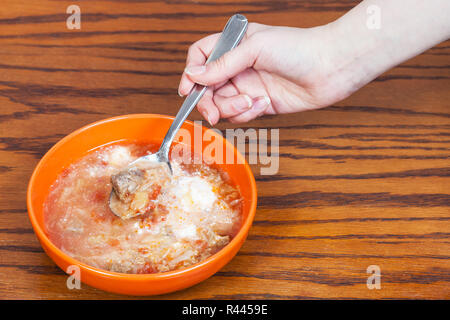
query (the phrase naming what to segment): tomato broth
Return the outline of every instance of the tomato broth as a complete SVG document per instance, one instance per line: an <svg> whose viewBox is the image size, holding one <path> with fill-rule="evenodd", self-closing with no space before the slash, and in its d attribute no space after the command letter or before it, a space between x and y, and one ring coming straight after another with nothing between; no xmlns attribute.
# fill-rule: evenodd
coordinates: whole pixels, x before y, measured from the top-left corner
<svg viewBox="0 0 450 320"><path fill-rule="evenodd" d="M121 143L102 147L91 152L71 165L60 174L52 186L44 205L44 220L46 231L51 241L65 253L80 261L97 268L123 273L154 273L180 269L202 261L215 253L228 244L238 231L241 224L241 193L229 180L226 173L205 164L185 163L179 159L171 159L173 174L170 183L161 188L155 188L148 195L150 204L147 211L142 215L123 220L112 213L108 204L109 196L112 190L111 177L137 158L155 150L155 146L133 143Z"/></svg>

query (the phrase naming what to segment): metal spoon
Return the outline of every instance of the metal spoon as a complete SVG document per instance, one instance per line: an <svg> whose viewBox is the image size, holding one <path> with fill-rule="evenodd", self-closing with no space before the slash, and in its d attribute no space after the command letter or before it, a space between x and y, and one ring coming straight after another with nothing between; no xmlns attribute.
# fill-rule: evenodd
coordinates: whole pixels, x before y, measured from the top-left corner
<svg viewBox="0 0 450 320"><path fill-rule="evenodd" d="M139 170L135 170L137 165L142 165L150 167L154 167L163 164L167 165L168 170L172 175L172 169L169 159L169 150L175 136L181 126L203 95L208 87L196 84L190 93L186 98L163 140L163 141L157 153L141 157L129 164L126 168L116 175L111 178L113 185L113 189L110 195L109 204L111 211L116 215L124 219L133 217L142 213L126 212L122 211L128 207L121 202L118 183L114 183L114 179L122 175L123 182L121 187L125 187L130 192L137 188L141 179L139 175ZM246 17L240 14L235 14L229 19L215 47L205 63L207 64L218 59L224 54L237 46L245 34L248 24Z"/></svg>

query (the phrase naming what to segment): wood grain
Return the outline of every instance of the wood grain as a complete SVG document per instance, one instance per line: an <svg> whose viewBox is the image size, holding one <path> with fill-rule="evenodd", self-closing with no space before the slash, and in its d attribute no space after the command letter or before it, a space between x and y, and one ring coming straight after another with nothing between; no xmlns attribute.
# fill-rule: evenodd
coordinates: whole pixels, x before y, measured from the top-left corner
<svg viewBox="0 0 450 320"><path fill-rule="evenodd" d="M449 192L450 94L450 42L445 42L383 75L343 102L325 109L298 114L266 117L244 125L253 128L280 128L280 172L273 176L260 176L258 166L254 166L259 192L259 204L254 224L244 246L232 262L207 281L180 292L153 298L188 299L241 299L404 298L450 298L450 196ZM54 143L75 129L97 120L126 113L158 113L174 115L182 101L176 93L188 46L195 40L219 30L231 14L238 12L246 14L249 20L267 24L307 27L328 23L358 3L350 0L280 1L267 0L247 1L224 0L214 1L101 0L87 1L43 1L3 0L0 9L0 299L24 298L101 299L128 298L107 293L83 285L81 290L67 290L65 274L43 253L28 220L25 201L27 182L37 162ZM76 3L82 8L82 30L66 30L67 6ZM381 269L381 290L369 290L366 286L368 265L378 265ZM221 129L237 127L224 122L217 125ZM201 119L195 111L190 119Z"/></svg>

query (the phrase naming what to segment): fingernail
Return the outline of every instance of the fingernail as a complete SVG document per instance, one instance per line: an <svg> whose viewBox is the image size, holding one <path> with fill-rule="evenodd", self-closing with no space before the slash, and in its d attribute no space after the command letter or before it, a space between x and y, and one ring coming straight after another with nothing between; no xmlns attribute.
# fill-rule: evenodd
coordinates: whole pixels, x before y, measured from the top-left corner
<svg viewBox="0 0 450 320"><path fill-rule="evenodd" d="M240 95L240 96L233 100L232 103L233 107L235 108L237 112L243 112L251 108L253 104L253 102L251 98L249 96L245 95Z"/></svg>
<svg viewBox="0 0 450 320"><path fill-rule="evenodd" d="M271 103L271 101L269 97L265 96L257 98L253 104L253 108L256 110L262 111L266 109Z"/></svg>
<svg viewBox="0 0 450 320"><path fill-rule="evenodd" d="M212 126L213 126L213 124L211 120L211 118L208 112L206 112L206 117L205 117L208 123Z"/></svg>
<svg viewBox="0 0 450 320"><path fill-rule="evenodd" d="M179 88L177 92L180 97L182 97L184 96L180 93Z"/></svg>
<svg viewBox="0 0 450 320"><path fill-rule="evenodd" d="M193 66L187 67L185 68L185 72L189 75L198 75L204 73L206 70L206 66L202 65L203 66Z"/></svg>

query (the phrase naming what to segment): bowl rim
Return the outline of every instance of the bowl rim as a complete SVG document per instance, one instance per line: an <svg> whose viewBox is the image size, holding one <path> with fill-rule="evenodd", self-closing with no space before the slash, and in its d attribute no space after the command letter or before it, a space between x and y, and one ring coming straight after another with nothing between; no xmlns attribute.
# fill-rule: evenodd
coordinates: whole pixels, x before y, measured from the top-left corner
<svg viewBox="0 0 450 320"><path fill-rule="evenodd" d="M205 266L218 260L225 256L237 246L244 241L253 222L256 210L257 202L257 191L255 179L250 167L245 158L236 147L231 144L227 139L213 131L212 134L222 138L228 146L232 147L237 156L243 163L245 171L250 178L251 190L251 195L254 200L251 202L248 215L235 237L224 247L214 254L206 259L190 266L181 269L158 273L142 274L132 274L115 272L102 269L91 266L72 257L65 253L50 240L40 226L35 215L32 203L32 190L39 172L48 159L63 145L81 133L93 127L110 122L124 120L146 118L155 118L173 120L174 116L146 113L140 113L138 114L129 114L112 117L96 121L88 124L72 132L61 139L48 150L40 160L33 171L27 187L27 207L28 215L35 233L40 241L44 243L43 247L48 249L70 265L76 265L89 272L117 279L137 280L141 281L148 280L161 280L171 278L180 277L201 269ZM187 119L185 122L193 126L199 126L199 125ZM208 128L200 125L202 129L211 130ZM89 150L89 152L98 147Z"/></svg>

